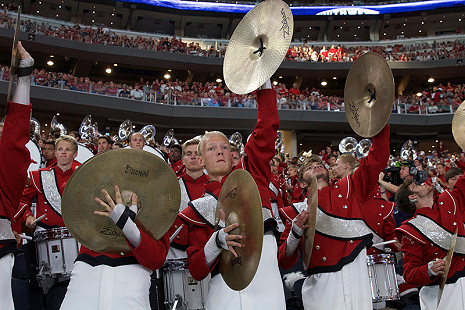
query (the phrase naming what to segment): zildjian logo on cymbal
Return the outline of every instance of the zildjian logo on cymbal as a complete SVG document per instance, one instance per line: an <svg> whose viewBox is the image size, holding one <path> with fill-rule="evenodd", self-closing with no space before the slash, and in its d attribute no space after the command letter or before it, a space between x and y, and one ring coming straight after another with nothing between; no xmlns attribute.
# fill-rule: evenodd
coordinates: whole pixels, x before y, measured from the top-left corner
<svg viewBox="0 0 465 310"><path fill-rule="evenodd" d="M98 232L104 235L111 236L115 239L118 237L125 237L123 233L120 230L119 232L115 229L111 227L104 227Z"/></svg>
<svg viewBox="0 0 465 310"><path fill-rule="evenodd" d="M242 265L242 261L241 256L238 257L231 260L231 266L233 267L237 264Z"/></svg>
<svg viewBox="0 0 465 310"><path fill-rule="evenodd" d="M231 190L228 194L226 194L225 198L231 198L231 199L236 197L237 195L237 187L236 187L232 189Z"/></svg>
<svg viewBox="0 0 465 310"><path fill-rule="evenodd" d="M358 126L359 127L360 127L359 116L358 112L358 108L354 103L352 100L350 103L349 101L349 108L353 115L354 119Z"/></svg>
<svg viewBox="0 0 465 310"><path fill-rule="evenodd" d="M290 28L288 22L289 17L287 16L285 11L283 7L281 10L282 17L282 21L281 19L282 26L279 31L283 30L283 38L286 38L286 35L290 35Z"/></svg>

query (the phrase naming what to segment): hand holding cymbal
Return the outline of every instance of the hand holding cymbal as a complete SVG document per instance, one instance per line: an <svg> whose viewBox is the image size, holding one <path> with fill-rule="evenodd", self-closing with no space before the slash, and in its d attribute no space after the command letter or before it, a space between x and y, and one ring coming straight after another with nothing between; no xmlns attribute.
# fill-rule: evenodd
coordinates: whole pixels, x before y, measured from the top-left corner
<svg viewBox="0 0 465 310"><path fill-rule="evenodd" d="M224 228L223 227L223 231L228 234L225 237L226 245L228 249L236 258L240 256L239 255L234 248L235 247L244 247L244 245L238 241L244 238L243 236L239 234L240 235L230 234L238 230L235 229L239 227L239 223L233 223ZM220 213L221 221L225 223L226 223L226 217L225 213L221 208Z"/></svg>

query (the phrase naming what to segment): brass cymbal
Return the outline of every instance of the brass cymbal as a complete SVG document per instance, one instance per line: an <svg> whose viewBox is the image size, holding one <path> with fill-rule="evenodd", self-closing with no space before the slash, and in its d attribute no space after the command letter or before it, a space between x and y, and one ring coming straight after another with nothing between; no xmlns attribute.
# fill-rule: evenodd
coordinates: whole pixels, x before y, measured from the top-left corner
<svg viewBox="0 0 465 310"><path fill-rule="evenodd" d="M302 255L305 268L308 269L310 262L314 241L315 232L317 215L318 199L317 179L313 176L309 187L307 203L308 207L308 214L307 227L304 232L304 237Z"/></svg>
<svg viewBox="0 0 465 310"><path fill-rule="evenodd" d="M232 289L237 291L245 289L254 277L260 261L263 239L264 228L263 219L262 206L259 192L256 183L250 174L245 170L241 169L237 169L230 174L223 185L219 196L217 208L223 209L226 216L226 226L237 222L241 225L228 234L239 234L245 236L240 242L244 244L244 247L235 249L239 256L237 259L230 251L223 250L221 254L220 263L220 272L227 285Z"/></svg>
<svg viewBox="0 0 465 310"><path fill-rule="evenodd" d="M20 0L20 4L18 7L16 24L15 25L15 29L13 41L11 61L10 68L9 80L7 98L7 105L10 100L11 100L13 93L13 87L15 79L15 76L19 65L20 59L19 51L18 50L17 45L19 40L20 26L20 17L22 9L22 3Z"/></svg>
<svg viewBox="0 0 465 310"><path fill-rule="evenodd" d="M135 219L136 225L154 239L159 239L168 231L178 214L180 201L180 190L177 178L173 170L162 160L153 154L142 150L132 149L120 149L109 151L95 156L87 161L75 171L68 181L63 194L62 205L62 213L65 224L75 239L90 249L98 252L113 253L129 252L130 250L121 231L110 218L94 215L93 211L103 209L93 198L98 197L105 201L101 190L106 189L114 199L114 186L118 184L123 197L123 201L126 206L130 206L130 197L132 193L137 194L139 210Z"/></svg>
<svg viewBox="0 0 465 310"><path fill-rule="evenodd" d="M460 147L461 149L465 150L465 101L463 101L460 106L459 106L455 112L452 122L452 130L453 136L456 142Z"/></svg>
<svg viewBox="0 0 465 310"><path fill-rule="evenodd" d="M238 94L244 94L252 92L264 84L276 71L281 64L288 50L293 34L293 27L294 25L292 13L287 4L281 0L267 0L260 3L254 8L246 14L236 28L228 44L224 60L223 69L223 75L226 84L231 91Z"/></svg>
<svg viewBox="0 0 465 310"><path fill-rule="evenodd" d="M351 67L346 80L344 92L344 99L346 116L352 129L359 135L365 138L371 138L382 130L387 122L391 113L394 101L395 92L393 75L387 63L381 55L373 52L368 52L359 57Z"/></svg>

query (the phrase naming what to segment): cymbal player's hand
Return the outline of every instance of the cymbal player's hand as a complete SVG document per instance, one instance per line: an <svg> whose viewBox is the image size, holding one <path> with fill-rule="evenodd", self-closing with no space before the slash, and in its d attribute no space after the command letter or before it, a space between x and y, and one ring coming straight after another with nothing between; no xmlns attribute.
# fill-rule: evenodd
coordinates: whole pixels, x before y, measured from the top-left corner
<svg viewBox="0 0 465 310"><path fill-rule="evenodd" d="M308 217L308 210L303 210L301 213L296 216L294 222L297 227L303 230L307 228L308 227L307 223Z"/></svg>
<svg viewBox="0 0 465 310"><path fill-rule="evenodd" d="M123 204L123 203L120 191L118 186L116 184L115 187L115 202L106 190L104 189L101 190L107 202L105 202L96 196L95 201L105 208L105 210L103 211L94 211L94 214L97 215L109 217L116 205L117 204ZM137 196L133 194L131 198L134 205L134 201L135 199L135 204L137 204Z"/></svg>
<svg viewBox="0 0 465 310"><path fill-rule="evenodd" d="M31 215L26 218L26 220L25 225L29 228L34 228L36 227L36 223L34 221L37 219L33 216Z"/></svg>
<svg viewBox="0 0 465 310"><path fill-rule="evenodd" d="M385 174L384 172L380 172L379 177L379 181L378 179L379 183L381 181L383 181Z"/></svg>
<svg viewBox="0 0 465 310"><path fill-rule="evenodd" d="M28 53L22 45L21 41L18 41L17 45L17 49L19 53L21 59L26 59L31 58L30 54Z"/></svg>
<svg viewBox="0 0 465 310"><path fill-rule="evenodd" d="M229 225L222 229L226 234L225 239L228 249L235 257L239 256L237 252L235 251L234 247L244 247L244 245L238 241L243 239L244 237L241 235L230 235L229 232L230 232L236 228L239 227L239 223L234 223L230 225ZM220 217L221 221L225 223L226 219L225 213L221 208L220 213Z"/></svg>
<svg viewBox="0 0 465 310"><path fill-rule="evenodd" d="M440 275L444 274L445 262L443 259L438 259L434 261L431 267L430 268L431 271L439 275Z"/></svg>

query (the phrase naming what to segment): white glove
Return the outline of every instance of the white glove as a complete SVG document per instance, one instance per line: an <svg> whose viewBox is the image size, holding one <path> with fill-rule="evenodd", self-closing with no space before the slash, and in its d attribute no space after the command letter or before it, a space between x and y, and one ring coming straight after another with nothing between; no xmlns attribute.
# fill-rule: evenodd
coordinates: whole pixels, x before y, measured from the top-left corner
<svg viewBox="0 0 465 310"><path fill-rule="evenodd" d="M137 226L131 218L127 214L123 216L126 210L125 206L121 204L117 204L110 215L110 217L117 226L120 227L129 242L134 248L138 247L141 241L141 235L139 230ZM137 211L137 205L133 205L128 208L135 214Z"/></svg>

